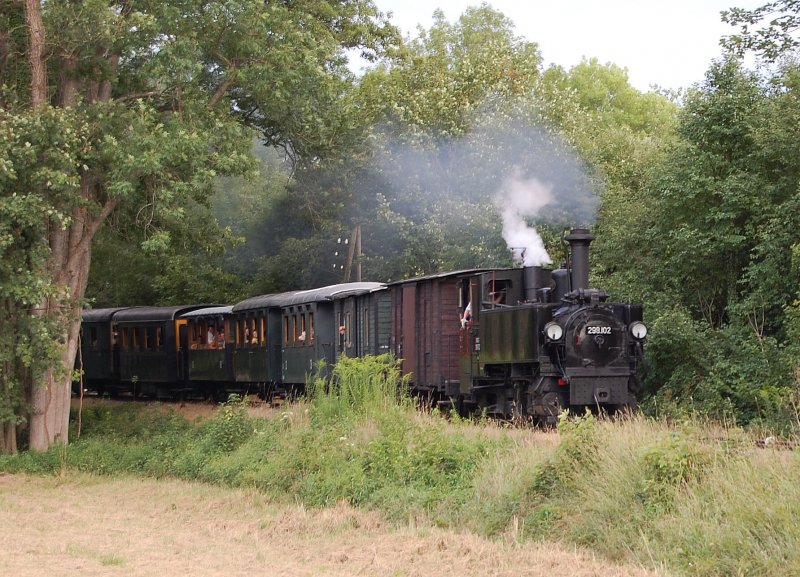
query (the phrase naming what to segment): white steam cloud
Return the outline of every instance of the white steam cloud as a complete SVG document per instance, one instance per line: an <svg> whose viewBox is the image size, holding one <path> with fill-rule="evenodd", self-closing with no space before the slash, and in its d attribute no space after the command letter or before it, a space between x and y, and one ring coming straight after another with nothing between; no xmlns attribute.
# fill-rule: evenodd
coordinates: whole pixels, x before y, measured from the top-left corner
<svg viewBox="0 0 800 577"><path fill-rule="evenodd" d="M514 176L505 179L501 189L496 196L495 201L501 213L503 224L502 235L508 246L513 251L515 260L525 266L541 266L552 262L536 229L527 224L526 217L536 217L541 209L555 200L552 191L552 185L545 184L535 178L523 179L518 170Z"/></svg>

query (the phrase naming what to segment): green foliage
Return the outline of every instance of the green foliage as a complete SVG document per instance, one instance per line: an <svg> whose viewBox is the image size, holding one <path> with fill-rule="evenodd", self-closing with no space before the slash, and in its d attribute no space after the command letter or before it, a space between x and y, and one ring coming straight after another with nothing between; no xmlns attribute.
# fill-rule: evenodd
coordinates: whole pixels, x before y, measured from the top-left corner
<svg viewBox="0 0 800 577"><path fill-rule="evenodd" d="M58 229L68 226L70 219L53 200L64 195L77 181L72 159L75 151L85 144L86 128L79 116L70 111L51 110L36 116L16 115L0 108L0 228L0 302L2 310L0 314L0 431L26 422L26 391L57 363L59 352L58 347L59 323L72 319L62 313L48 317L33 313L34 308L58 291L48 267L50 250L45 238L49 226ZM29 192L40 186L46 186L51 190L54 198L46 198Z"/></svg>
<svg viewBox="0 0 800 577"><path fill-rule="evenodd" d="M380 414L393 409L405 410L412 405L408 390L408 375L401 375L401 361L396 359L390 353L376 356L369 355L355 358L342 357L336 364L329 379L317 375L308 386L308 393L314 400L312 418L327 422L351 419L358 419Z"/></svg>
<svg viewBox="0 0 800 577"><path fill-rule="evenodd" d="M797 299L798 270L787 256L798 242L797 195L800 172L797 153L797 67L788 62L765 82L732 58L712 64L705 82L686 94L675 135L654 146L628 148L646 154L647 167L624 171L618 161L607 164L611 184L604 196L594 253L594 277L617 296L643 302L651 330L646 349L645 407L665 415L683 415L696 412L741 423L760 423L783 430L794 428L795 372L799 356L788 334L792 320L787 308Z"/></svg>
<svg viewBox="0 0 800 577"><path fill-rule="evenodd" d="M476 467L494 446L490 441L479 439L468 440L449 430L444 422L416 423L400 413L386 415L378 420L379 433L365 447L362 465L365 475L364 496L356 502L383 509L393 520L402 520L418 510L428 514L439 524L453 523L453 514L469 499Z"/></svg>
<svg viewBox="0 0 800 577"><path fill-rule="evenodd" d="M668 510L672 506L676 491L686 488L687 483L697 482L701 479L707 466L710 465L710 457L688 431L675 431L644 451L643 455L644 465L644 472L640 494L646 509L654 511Z"/></svg>
<svg viewBox="0 0 800 577"><path fill-rule="evenodd" d="M569 417L565 411L559 417L560 442L555 450L549 457L542 461L524 486L514 515L524 519L524 535L535 538L543 536L562 518L561 501L566 500L582 477L592 473L597 463L597 452L600 442L596 419L589 413L582 417Z"/></svg>
<svg viewBox="0 0 800 577"><path fill-rule="evenodd" d="M595 463L598 444L596 419L589 413L582 417L569 417L566 411L559 416L559 432L561 436L560 443L550 459L545 462L537 473L530 487L530 495L547 499L559 496L570 490L576 480L576 475L585 473L591 470Z"/></svg>
<svg viewBox="0 0 800 577"><path fill-rule="evenodd" d="M736 7L721 12L723 21L733 26L738 26L742 29L740 33L723 38L722 43L728 50L740 56L749 51L754 51L768 61L775 61L790 55L796 51L798 44L796 33L800 26L800 3L796 0L776 0L750 10Z"/></svg>
<svg viewBox="0 0 800 577"><path fill-rule="evenodd" d="M248 416L246 400L233 395L230 399L222 405L214 418L210 422L204 436L203 450L208 453L225 452L232 452L247 440L248 436L252 433L253 427Z"/></svg>
<svg viewBox="0 0 800 577"><path fill-rule="evenodd" d="M399 42L398 34L370 0L268 3L239 0L224 3L90 0L75 4L61 0L0 6L0 198L32 197L27 206L3 199L3 208L9 215L22 209L39 225L25 227L28 240L18 244L5 232L22 223L0 222L4 250L12 252L16 268L28 261L23 288L33 279L45 297L28 301L28 295L12 295L3 305L15 319L27 316L33 303L63 350L51 355L52 346L35 355L52 369L60 357L59 386L65 393L72 370L77 320L61 315L61 310L78 310L86 293L91 249L99 230L105 230L106 253L115 259L98 263L118 270L120 257L140 250L146 257L131 259L133 281L141 281L146 290L112 289L102 285L90 295L103 305L135 295L140 305L157 291L161 301L223 300L236 292L231 276L215 272L215 263L206 261L235 240L207 211L213 183L218 176L241 175L252 170L250 144L257 133L265 144L280 147L295 158L317 158L336 147L339 136L353 133L358 111L352 107L352 74L346 69L345 49L358 48L373 57ZM31 394L32 379L24 373L34 367L24 362L3 364L5 386L0 401L4 430L8 414L19 413L19 389L24 385ZM67 435L66 419L62 417L51 432L39 427L32 437L40 447ZM2 328L26 333L9 318ZM2 356L16 345L4 343ZM45 74L33 74L39 64Z"/></svg>
<svg viewBox="0 0 800 577"><path fill-rule="evenodd" d="M84 437L132 442L147 441L160 435L177 437L187 434L191 428L190 424L167 406L151 406L143 404L129 403L114 405L98 404L83 406L81 418L81 436ZM73 409L72 422L77 417Z"/></svg>
<svg viewBox="0 0 800 577"><path fill-rule="evenodd" d="M677 428L640 417L613 422L586 417L560 419L557 443L551 434L461 422L456 424L395 406L350 419L321 419L310 416L316 405L292 404L271 418L248 418L243 401L234 398L210 418L191 425L163 406L103 403L84 409L82 437L68 446L46 452L0 456L0 471L68 476L71 469L110 475L170 476L259 490L276 499L322 507L344 501L381 511L394 522L433 523L519 541L545 538L592 549L605 558L705 577L746 574L776 577L793 573L800 564L800 532L796 520L800 510L800 491L795 480L799 457L792 451L755 449L752 437L737 429L714 428L709 422L686 420Z"/></svg>

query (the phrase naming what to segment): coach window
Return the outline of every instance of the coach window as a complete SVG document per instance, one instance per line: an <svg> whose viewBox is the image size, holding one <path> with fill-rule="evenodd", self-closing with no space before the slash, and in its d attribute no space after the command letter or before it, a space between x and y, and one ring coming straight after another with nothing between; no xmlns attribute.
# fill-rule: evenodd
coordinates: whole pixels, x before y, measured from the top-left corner
<svg viewBox="0 0 800 577"><path fill-rule="evenodd" d="M284 316L284 327L283 334L284 332L283 338L284 346L288 346L289 340L289 320L288 316Z"/></svg>
<svg viewBox="0 0 800 577"><path fill-rule="evenodd" d="M158 335L159 327L150 327L146 329L147 339L147 349L155 351L160 349L160 345Z"/></svg>
<svg viewBox="0 0 800 577"><path fill-rule="evenodd" d="M291 342L292 346L296 345L298 334L299 336L298 329L297 315L293 314L291 318Z"/></svg>
<svg viewBox="0 0 800 577"><path fill-rule="evenodd" d="M313 345L314 339L314 313L309 311L308 318L308 342Z"/></svg>
<svg viewBox="0 0 800 577"><path fill-rule="evenodd" d="M352 346L352 329L351 314L352 313L348 312L345 317L346 337L346 341L345 346L349 348Z"/></svg>
<svg viewBox="0 0 800 577"><path fill-rule="evenodd" d="M250 320L245 317L242 321L242 346L246 347L250 345L251 339Z"/></svg>
<svg viewBox="0 0 800 577"><path fill-rule="evenodd" d="M95 349L99 347L98 338L98 332L97 327L89 327L87 333L86 337L88 337L89 347Z"/></svg>
<svg viewBox="0 0 800 577"><path fill-rule="evenodd" d="M299 325L298 329L297 342L300 346L304 346L306 342L306 318L304 313L299 313Z"/></svg>

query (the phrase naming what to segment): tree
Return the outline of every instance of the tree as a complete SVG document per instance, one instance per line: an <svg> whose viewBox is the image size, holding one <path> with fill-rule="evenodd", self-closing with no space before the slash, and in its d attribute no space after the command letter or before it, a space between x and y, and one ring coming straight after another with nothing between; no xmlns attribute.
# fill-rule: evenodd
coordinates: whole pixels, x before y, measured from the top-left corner
<svg viewBox="0 0 800 577"><path fill-rule="evenodd" d="M796 349L789 336L793 331L800 278L791 253L798 244L800 172L798 160L798 117L797 69L791 65L763 81L733 57L712 64L703 83L687 94L675 140L647 176L629 224L638 239L637 257L621 260L615 273L634 279L648 298L654 337L649 350L649 360L657 370L650 373L647 386L662 397L692 398L695 407L719 414L732 411L741 423L789 409Z"/></svg>
<svg viewBox="0 0 800 577"><path fill-rule="evenodd" d="M741 32L721 39L721 44L734 54L740 56L749 51L753 51L767 60L773 62L792 53L800 44L796 34L800 27L800 0L775 0L752 10L734 8L722 12L722 20L732 25L741 27Z"/></svg>
<svg viewBox="0 0 800 577"><path fill-rule="evenodd" d="M250 142L255 129L267 145L283 147L294 158L318 155L335 146L343 121L350 116L338 107L352 80L345 67L344 48L359 47L373 56L396 41L397 34L369 0L279 2L275 1L231 0L225 2L138 0L84 0L20 0L4 4L0 16L5 27L0 35L0 75L6 87L0 95L0 129L8 155L4 157L2 194L7 204L17 197L35 197L41 225L32 231L34 244L47 249L46 267L38 281L49 289L35 304L13 295L5 301L13 319L33 315L49 330L61 363L47 367L41 378L30 372L7 377L7 382L22 383L29 394L29 446L37 451L67 440L70 379L79 337L79 313L87 282L94 238L110 217L143 228L146 244L165 244L171 226L183 219L187 205L207 203L214 176L251 170ZM4 431L15 422L4 412ZM9 288L15 280L5 276L2 282ZM16 59L25 55L24 66Z"/></svg>

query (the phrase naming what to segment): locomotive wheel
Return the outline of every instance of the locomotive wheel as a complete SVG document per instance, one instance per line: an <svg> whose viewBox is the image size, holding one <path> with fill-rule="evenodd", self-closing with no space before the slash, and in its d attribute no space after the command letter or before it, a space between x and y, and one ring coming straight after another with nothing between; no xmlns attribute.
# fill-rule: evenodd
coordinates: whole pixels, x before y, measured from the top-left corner
<svg viewBox="0 0 800 577"><path fill-rule="evenodd" d="M546 424L551 425L557 424L559 415L566 406L561 395L555 392L546 392L541 399L541 404L542 412Z"/></svg>

